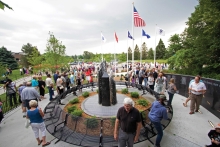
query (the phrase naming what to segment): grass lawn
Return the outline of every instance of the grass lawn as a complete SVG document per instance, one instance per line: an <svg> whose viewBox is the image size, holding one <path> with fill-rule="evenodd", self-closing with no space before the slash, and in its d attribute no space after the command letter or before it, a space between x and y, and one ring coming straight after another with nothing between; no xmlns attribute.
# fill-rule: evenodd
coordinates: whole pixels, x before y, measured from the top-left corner
<svg viewBox="0 0 220 147"><path fill-rule="evenodd" d="M12 74L9 74L8 77L10 79L13 81L21 78L25 77L25 75L21 75L19 69L15 69L17 70L12 70ZM5 78L3 77L2 77L3 79Z"/></svg>
<svg viewBox="0 0 220 147"><path fill-rule="evenodd" d="M161 63L167 63L167 60L165 59L156 59L156 62ZM142 62L147 62L148 63L152 62L153 64L154 60L149 60L151 59L147 60L142 60ZM133 60L136 62L140 62L140 60Z"/></svg>

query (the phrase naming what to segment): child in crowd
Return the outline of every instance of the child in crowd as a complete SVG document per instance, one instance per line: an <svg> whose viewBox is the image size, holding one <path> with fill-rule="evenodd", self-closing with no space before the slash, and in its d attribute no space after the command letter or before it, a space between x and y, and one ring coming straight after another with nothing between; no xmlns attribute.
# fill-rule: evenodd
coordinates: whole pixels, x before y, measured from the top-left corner
<svg viewBox="0 0 220 147"><path fill-rule="evenodd" d="M135 82L135 75L133 75L132 78L132 85L134 88Z"/></svg>

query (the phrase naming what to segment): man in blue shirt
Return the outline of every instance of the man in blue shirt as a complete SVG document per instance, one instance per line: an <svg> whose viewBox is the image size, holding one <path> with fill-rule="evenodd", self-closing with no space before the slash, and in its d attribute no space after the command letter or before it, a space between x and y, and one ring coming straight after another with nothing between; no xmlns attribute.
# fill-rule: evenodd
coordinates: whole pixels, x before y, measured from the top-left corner
<svg viewBox="0 0 220 147"><path fill-rule="evenodd" d="M160 147L160 143L162 139L163 135L163 131L162 127L161 122L162 119L166 119L166 120L168 119L167 110L165 107L164 101L166 100L166 96L164 95L159 95L158 101L154 101L151 107L151 109L148 115L148 116L158 133L156 140L155 147Z"/></svg>
<svg viewBox="0 0 220 147"><path fill-rule="evenodd" d="M59 72L60 71L55 71L57 72L53 75L54 82L55 84L58 78Z"/></svg>

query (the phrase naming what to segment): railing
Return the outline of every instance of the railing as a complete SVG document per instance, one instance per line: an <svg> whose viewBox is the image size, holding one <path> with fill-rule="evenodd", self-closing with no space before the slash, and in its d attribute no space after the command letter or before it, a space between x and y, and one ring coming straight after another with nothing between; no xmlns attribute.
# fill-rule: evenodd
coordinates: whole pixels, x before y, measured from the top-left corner
<svg viewBox="0 0 220 147"><path fill-rule="evenodd" d="M46 127L48 132L58 139L56 143L59 141L63 141L74 145L83 146L91 146L95 147L110 146L117 146L118 143L114 140L114 124L115 118L89 118L77 117L67 113L59 107L58 102L60 99L64 99L67 94L77 91L79 89L76 87L74 87L69 90L58 96L52 101L48 103L44 110L45 116L44 118ZM150 109L141 112L142 126L140 135L137 143L142 141L149 140L153 145L153 142L149 139L158 134L154 126L150 121L148 117L148 112L149 114ZM143 90L143 94L149 93L150 94L157 98L159 94L149 88L142 85L137 84L134 86L142 90ZM173 113L172 107L168 107L166 103L166 107L170 110L168 114L168 120L163 120L161 121L163 129L167 127L172 119ZM128 82L116 82L116 85L123 85L130 86ZM91 83L82 85L83 88L90 87ZM94 85L98 85L95 82Z"/></svg>

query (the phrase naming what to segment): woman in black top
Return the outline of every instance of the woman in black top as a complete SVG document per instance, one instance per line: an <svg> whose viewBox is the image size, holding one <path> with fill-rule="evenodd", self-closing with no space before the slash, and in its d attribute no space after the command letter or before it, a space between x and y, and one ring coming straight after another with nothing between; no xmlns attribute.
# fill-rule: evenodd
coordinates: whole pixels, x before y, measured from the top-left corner
<svg viewBox="0 0 220 147"><path fill-rule="evenodd" d="M41 76L39 76L38 79L38 85L39 83L38 87L39 85L39 90L41 98L41 99L45 99L44 94L45 96L45 85L46 87L45 81L43 81Z"/></svg>
<svg viewBox="0 0 220 147"><path fill-rule="evenodd" d="M80 74L79 72L76 80L77 85L77 89L78 88L81 93L82 91L82 89L81 84L82 80L80 76Z"/></svg>

